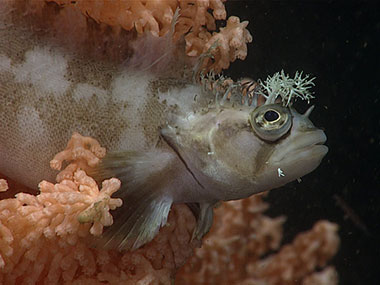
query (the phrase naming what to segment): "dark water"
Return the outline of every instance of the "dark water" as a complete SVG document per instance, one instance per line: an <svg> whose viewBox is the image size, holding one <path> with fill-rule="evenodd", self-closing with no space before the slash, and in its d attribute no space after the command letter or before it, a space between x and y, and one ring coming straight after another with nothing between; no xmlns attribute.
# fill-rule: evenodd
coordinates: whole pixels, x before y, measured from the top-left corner
<svg viewBox="0 0 380 285"><path fill-rule="evenodd" d="M298 70L303 70L317 77L315 91L316 98L313 102L316 106L311 118L315 125L325 129L328 139L329 152L318 169L311 174L305 176L300 184L296 182L280 189L272 191L269 198L272 206L269 214L274 216L285 214L288 218L285 227L285 242L291 241L298 232L309 229L318 219L327 219L340 225L341 248L331 263L338 269L341 284L380 284L380 101L380 1L262 1L230 1L227 5L228 15L237 15L242 19L250 21L249 28L255 40L250 46L247 60L233 64L228 73L234 77L248 76L252 78L263 78L282 69L291 74ZM337 205L334 195L344 201L360 219L358 224L351 219L345 219L343 209ZM306 109L306 104L300 103L297 109L302 110Z"/></svg>

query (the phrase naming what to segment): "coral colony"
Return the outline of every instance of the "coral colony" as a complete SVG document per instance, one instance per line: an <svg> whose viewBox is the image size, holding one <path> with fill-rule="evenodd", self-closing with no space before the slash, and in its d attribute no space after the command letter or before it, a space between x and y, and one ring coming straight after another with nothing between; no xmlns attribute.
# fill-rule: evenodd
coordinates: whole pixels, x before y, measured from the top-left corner
<svg viewBox="0 0 380 285"><path fill-rule="evenodd" d="M191 238L196 225L196 220L191 210L185 205L180 204L172 206L167 222L153 241L134 251L105 250L91 246L91 236L100 236L113 221L112 211L123 204L123 200L111 197L120 187L120 181L115 178L105 180L99 185L91 175L91 171L105 155L105 150L95 139L75 133L67 144L67 148L52 158L51 167L61 171L58 175L56 184L45 181L39 183L39 193L35 193L0 175L0 197L14 197L0 200L0 284L171 284L175 280L180 284L337 284L338 280L335 269L327 264L337 251L339 244L336 225L327 221L319 221L307 232L298 234L290 244L282 245L282 227L286 219L282 217L270 218L263 213L270 206L264 201L265 194L255 195L246 199L224 203L215 210L214 224L210 232L201 242ZM80 37L80 28L86 29L91 18L104 30L111 26L113 38L127 31L143 36L163 37L170 34L176 11L179 7L179 14L172 37L177 40L184 36L184 48L188 57L197 58L203 54L212 53L201 61L203 68L218 73L236 59L244 59L247 54L247 44L253 40L246 28L248 24L233 16L227 18L223 0L190 1L176 0L149 1L137 0L106 1L80 0L27 1L5 1L10 8L24 14L43 19L52 3L58 4L61 17L57 20L64 30L73 20L78 26L76 37ZM310 90L314 80L298 72L293 79L282 71L258 83L259 88L250 81L239 83L245 93L250 89L274 103L279 93L285 107L290 105L294 97L309 101L312 97ZM227 20L225 27L216 32L215 20ZM215 88L206 84L206 88Z"/></svg>

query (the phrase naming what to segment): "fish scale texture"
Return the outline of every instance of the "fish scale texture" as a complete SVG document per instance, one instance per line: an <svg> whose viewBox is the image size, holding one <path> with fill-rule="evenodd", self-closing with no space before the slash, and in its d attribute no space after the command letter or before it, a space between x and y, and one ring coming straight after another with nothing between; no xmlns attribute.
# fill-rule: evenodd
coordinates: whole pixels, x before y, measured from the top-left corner
<svg viewBox="0 0 380 285"><path fill-rule="evenodd" d="M19 177L21 182L35 189L42 178L54 181L55 172L49 168L49 162L71 136L74 131L97 138L108 150L122 149L127 150L142 150L154 145L158 139L158 127L163 123L164 107L152 92L153 78L146 73L126 72L109 62L98 62L64 51L64 49L49 43L40 36L32 35L27 31L7 24L6 20L0 22L3 27L0 31L0 99L0 172L11 177Z"/></svg>

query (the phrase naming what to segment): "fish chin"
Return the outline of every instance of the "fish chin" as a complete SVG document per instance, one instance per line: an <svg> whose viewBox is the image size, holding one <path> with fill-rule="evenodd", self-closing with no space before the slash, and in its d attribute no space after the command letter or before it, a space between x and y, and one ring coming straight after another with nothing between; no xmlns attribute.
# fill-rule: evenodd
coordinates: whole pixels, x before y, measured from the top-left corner
<svg viewBox="0 0 380 285"><path fill-rule="evenodd" d="M278 166L288 175L294 176L294 179L298 178L307 174L311 172L318 167L321 161L328 151L328 147L323 145L313 145L311 146L305 147L301 149L296 150L290 153L286 156L284 158L281 162L278 162Z"/></svg>

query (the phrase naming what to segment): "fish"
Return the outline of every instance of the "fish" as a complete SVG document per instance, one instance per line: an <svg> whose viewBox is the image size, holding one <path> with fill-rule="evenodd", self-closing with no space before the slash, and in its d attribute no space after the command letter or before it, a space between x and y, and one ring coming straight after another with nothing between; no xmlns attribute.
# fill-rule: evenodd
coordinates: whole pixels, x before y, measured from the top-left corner
<svg viewBox="0 0 380 285"><path fill-rule="evenodd" d="M117 196L123 199L123 206L116 210L114 222L94 244L99 247L122 250L134 250L149 242L166 223L171 206L177 203L186 203L197 217L197 225L193 235L193 239L201 239L209 230L212 224L214 206L221 201L241 199L282 186L311 172L320 164L329 149L324 144L327 138L323 130L316 128L309 118L313 106L303 114L298 113L291 105L297 97L308 101L312 96L310 90L314 82L309 77L297 72L293 79L282 71L254 85L243 82L235 82L210 74L201 74L199 81L168 69L159 72L148 69L133 68L105 60L97 60L65 49L61 46L16 26L8 28L3 20L0 35L0 173L35 189L41 180L54 180L57 173L49 167L49 161L61 150L74 132L97 139L101 145L107 147L107 155L93 173L100 180L109 177L117 177L123 182ZM249 100L244 100L249 92Z"/></svg>

